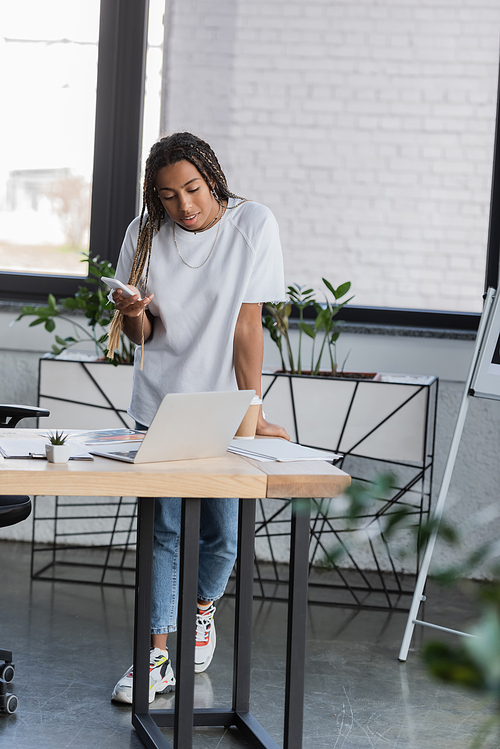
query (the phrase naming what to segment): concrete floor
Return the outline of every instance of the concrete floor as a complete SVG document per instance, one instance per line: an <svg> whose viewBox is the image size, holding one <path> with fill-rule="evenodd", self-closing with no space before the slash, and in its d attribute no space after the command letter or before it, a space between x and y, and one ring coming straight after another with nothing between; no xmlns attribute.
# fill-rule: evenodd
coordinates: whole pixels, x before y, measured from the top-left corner
<svg viewBox="0 0 500 749"><path fill-rule="evenodd" d="M17 671L12 689L21 702L16 714L0 716L0 748L5 749L139 749L142 745L130 724L130 708L110 703L111 689L131 662L133 615L133 592L126 589L29 580L29 544L0 542L1 607L0 612L0 645L13 649ZM358 611L310 605L308 615L308 638L304 738L304 749L466 749L491 711L478 695L433 682L421 664L418 651L424 638L436 636L420 628L406 664L397 661L406 615ZM254 617L252 712L281 746L282 740L283 667L287 609L284 603L255 602ZM226 706L230 705L231 638L234 603L229 597L219 602L217 616L218 649L210 670L196 678L195 704L199 706ZM463 595L429 588L425 614L430 621L460 628L473 614ZM221 749L242 746L235 732L222 729L196 729L194 748ZM172 706L174 695L156 698L155 706ZM497 733L483 744L489 749L500 747ZM174 655L174 636L170 639Z"/></svg>

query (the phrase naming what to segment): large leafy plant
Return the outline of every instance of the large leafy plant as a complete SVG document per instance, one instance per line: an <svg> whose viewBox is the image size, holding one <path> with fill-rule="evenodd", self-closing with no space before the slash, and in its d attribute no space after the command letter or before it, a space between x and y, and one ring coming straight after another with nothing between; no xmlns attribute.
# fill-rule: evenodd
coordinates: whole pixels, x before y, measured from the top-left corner
<svg viewBox="0 0 500 749"><path fill-rule="evenodd" d="M98 255L93 257L86 255L81 261L88 264L89 277L86 286L79 286L75 295L57 301L52 293L48 295L47 305L35 307L30 305L24 306L15 322L25 317L35 317L29 327L41 325L49 332L54 332L58 320L68 321L73 326L73 334L63 338L55 334L56 343L52 345L52 353L57 356L69 348L85 342L93 342L97 356L105 357L113 364L129 362L133 359L133 346L123 334L121 338L121 344L119 352L112 361L107 356L107 349L105 344L108 334L107 329L114 314L114 306L107 298L108 289L101 281L101 276L114 277L116 269L106 260L101 260ZM87 320L86 325L79 322L76 315L69 317L66 313L81 312Z"/></svg>
<svg viewBox="0 0 500 749"><path fill-rule="evenodd" d="M353 482L342 497L327 501L319 510L328 518L328 503L334 501L337 514L340 509L346 526L353 533L343 534L343 542L337 542L325 555L322 566L333 570L349 551L349 546L380 538L384 544L403 532L399 555L402 559L409 553L422 552L433 533L458 552L458 561L433 573L432 578L441 585L458 586L477 604L478 619L469 631L474 637L460 638L456 644L439 641L426 642L422 650L422 658L429 672L439 680L483 694L491 704L492 714L484 723L471 744L471 749L480 749L491 732L500 726L500 543L494 539L472 547L470 541L473 531L491 523L500 513L496 504L471 519L467 528L459 528L449 520L438 522L434 516L420 524L416 523L414 509L411 505L401 505L398 509L379 518L377 523L366 520L375 503L389 500L397 486L396 476L391 473L380 473L372 482ZM471 582L468 578L480 569L488 579L480 584ZM408 543L408 532L414 537L414 545ZM350 542L345 542L346 535L350 537Z"/></svg>
<svg viewBox="0 0 500 749"><path fill-rule="evenodd" d="M263 324L268 330L273 341L278 347L283 371L295 374L303 374L302 357L303 334L312 340L310 369L306 372L316 376L319 372L323 354L326 346L329 355L331 375L336 375L343 370L345 360L339 369L337 357L337 344L340 334L337 321L334 319L340 311L353 297L345 299L351 287L351 282L346 282L335 288L327 279L323 278L323 283L333 299L329 298L326 293L324 302L318 302L312 289L293 284L287 287L289 301L276 304L268 303L265 309L270 313L264 317ZM296 364L289 335L290 315L292 311L292 304L299 310L299 337ZM304 310L311 306L315 312L315 319L312 325L304 321Z"/></svg>

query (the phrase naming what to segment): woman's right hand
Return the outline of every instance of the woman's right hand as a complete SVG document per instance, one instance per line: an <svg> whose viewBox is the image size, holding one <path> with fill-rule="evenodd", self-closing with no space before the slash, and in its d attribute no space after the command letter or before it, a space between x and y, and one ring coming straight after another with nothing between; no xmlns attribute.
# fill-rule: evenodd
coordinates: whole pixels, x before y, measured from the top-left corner
<svg viewBox="0 0 500 749"><path fill-rule="evenodd" d="M134 292L133 296L125 296L121 289L115 290L112 295L115 308L125 316L130 317L139 317L153 298L155 294L151 294L140 300L140 294L137 288L127 283L127 287Z"/></svg>

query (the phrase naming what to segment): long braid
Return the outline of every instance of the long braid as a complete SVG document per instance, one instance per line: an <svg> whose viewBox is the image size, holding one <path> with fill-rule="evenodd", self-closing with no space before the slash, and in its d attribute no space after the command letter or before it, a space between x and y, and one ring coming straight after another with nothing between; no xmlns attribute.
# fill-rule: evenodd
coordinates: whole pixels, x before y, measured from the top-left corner
<svg viewBox="0 0 500 749"><path fill-rule="evenodd" d="M215 154L209 144L190 133L182 132L162 138L152 147L146 163L143 190L143 200L139 222L138 238L128 283L138 288L146 297L153 238L155 232L159 231L162 221L165 217L165 210L156 191L155 180L157 172L164 167L186 160L194 165L208 185L212 185L218 202L232 198L245 202L245 199L229 191L225 175ZM119 347L121 333L123 325L123 315L116 309L108 333L108 356L113 359L115 349ZM141 371L143 366L144 348L144 314L143 312L141 343Z"/></svg>

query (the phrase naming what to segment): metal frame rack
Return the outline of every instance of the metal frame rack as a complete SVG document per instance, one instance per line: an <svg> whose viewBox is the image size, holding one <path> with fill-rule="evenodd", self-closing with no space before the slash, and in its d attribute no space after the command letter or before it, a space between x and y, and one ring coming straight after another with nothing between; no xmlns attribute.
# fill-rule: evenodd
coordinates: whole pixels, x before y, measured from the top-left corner
<svg viewBox="0 0 500 749"><path fill-rule="evenodd" d="M120 365L122 377L116 378L116 369L104 360L94 359L83 360L75 359L57 359L50 355L46 355L39 360L38 385L38 404L49 409L51 414L49 420L44 420L44 425L78 424L74 428L90 429L107 428L133 428L133 422L127 413L127 405L129 401L133 374L132 365L124 364Z"/></svg>
<svg viewBox="0 0 500 749"><path fill-rule="evenodd" d="M342 511L336 510L335 500L313 500L310 527L309 558L309 603L379 610L408 611L413 593L414 576L420 567L418 555L411 563L415 565L408 575L399 570L394 548L382 537L378 544L370 539L370 530L383 516L396 511L400 505L409 506L419 525L429 515L431 504L438 387L438 378L430 377L425 384L408 383L408 391L396 406L390 408L361 434L348 445L349 422L355 415L362 381L353 382L344 421L333 444L308 444L306 428L302 437L301 410L297 400L296 384L303 378L277 373L272 376L264 396L264 401L281 378L282 390L285 386L283 378L287 379L294 430L293 439L311 447L342 452L344 457L334 463L350 474L354 480L369 482L377 472L390 470L396 473L397 480L388 499L377 503L360 519L367 543L354 546L347 542L348 529ZM280 552L290 533L290 502L283 499L278 506L260 500L256 528L256 540L268 561L255 561L255 597L262 599L286 600L288 581L287 567L279 562ZM381 454L377 458L373 451L374 439L391 429L391 420L402 418L404 411L417 397L425 400L418 460L391 459ZM345 549L346 567L330 561L329 552L335 541ZM326 561L329 573L322 572L320 565ZM373 382L374 387L386 384Z"/></svg>
<svg viewBox="0 0 500 749"><path fill-rule="evenodd" d="M82 497L82 501L68 501L66 497L54 496L52 513L46 514L40 511L47 508L47 497L40 503L34 497L31 564L31 578L41 580L99 584L112 587L134 587L135 560L127 561L127 552L135 551L136 543L137 499L120 497L110 498L98 503ZM44 523L52 523L51 542L47 544L36 541L36 530ZM103 537L102 543L91 546L81 544L69 543L70 539L76 540L90 535ZM94 522L96 527L83 531L77 527L83 521L89 528ZM107 527L103 529L103 521L106 521Z"/></svg>
<svg viewBox="0 0 500 749"><path fill-rule="evenodd" d="M40 504L35 497L33 513L31 568L32 579L66 581L76 583L90 583L118 587L134 587L135 560L127 560L127 552L135 551L136 533L137 499L128 497L107 498L97 501L93 498L68 498L55 496L51 511L47 513L47 500ZM103 361L70 359L58 361L49 355L39 360L38 403L48 404L54 424L68 423L85 428L131 427L132 423L126 412L132 378L132 367L125 367L127 377L122 386L117 387L114 367ZM78 394L77 398L68 397L67 382ZM82 540L91 536L95 542L91 547ZM42 526L49 524L50 531L43 532Z"/></svg>

